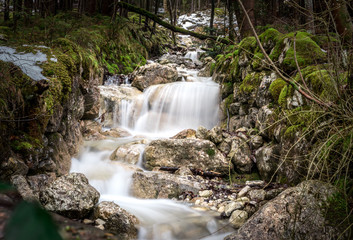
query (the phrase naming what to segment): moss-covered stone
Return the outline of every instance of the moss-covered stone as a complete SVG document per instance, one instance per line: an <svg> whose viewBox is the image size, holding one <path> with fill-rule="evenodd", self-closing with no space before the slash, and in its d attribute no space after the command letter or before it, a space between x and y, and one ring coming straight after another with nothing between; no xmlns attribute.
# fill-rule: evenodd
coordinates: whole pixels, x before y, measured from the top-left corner
<svg viewBox="0 0 353 240"><path fill-rule="evenodd" d="M282 89L278 97L278 103L282 108L286 108L287 106L287 98L293 94L293 87L290 85L285 85Z"/></svg>
<svg viewBox="0 0 353 240"><path fill-rule="evenodd" d="M278 102L278 100L283 88L286 86L287 86L287 84L283 79L279 78L272 82L269 88L269 90L274 100L274 101Z"/></svg>
<svg viewBox="0 0 353 240"><path fill-rule="evenodd" d="M251 65L254 70L260 70L263 64L264 57L263 53L259 52L258 52L254 54Z"/></svg>
<svg viewBox="0 0 353 240"><path fill-rule="evenodd" d="M239 92L245 94L249 94L252 92L257 89L261 82L262 76L263 78L263 73L258 73L254 72L247 75L239 87Z"/></svg>
<svg viewBox="0 0 353 240"><path fill-rule="evenodd" d="M256 40L255 37L247 37L245 38L239 43L238 48L242 51L251 52L255 49L257 42L256 44Z"/></svg>

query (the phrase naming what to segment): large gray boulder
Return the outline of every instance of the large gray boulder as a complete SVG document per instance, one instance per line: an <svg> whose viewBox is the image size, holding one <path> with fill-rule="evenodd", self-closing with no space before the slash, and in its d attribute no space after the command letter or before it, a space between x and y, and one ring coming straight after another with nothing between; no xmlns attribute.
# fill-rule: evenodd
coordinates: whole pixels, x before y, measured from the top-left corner
<svg viewBox="0 0 353 240"><path fill-rule="evenodd" d="M184 192L193 192L195 195L202 189L206 187L202 184L201 184L196 181L189 180L189 176L183 176L165 173L153 172L135 172L132 177L133 179L132 181L131 192L134 197L146 199L163 198L176 198Z"/></svg>
<svg viewBox="0 0 353 240"><path fill-rule="evenodd" d="M152 63L143 66L133 73L134 77L133 81L132 82L132 86L142 91L146 88L152 85L169 83L177 81L178 77L178 73L176 69L170 66L158 64L159 63Z"/></svg>
<svg viewBox="0 0 353 240"><path fill-rule="evenodd" d="M40 201L46 210L55 212L67 217L72 218L82 218L88 215L97 203L100 196L99 192L90 185L89 184L87 178L83 174L79 173L72 173L58 178L49 185L45 190L40 193Z"/></svg>
<svg viewBox="0 0 353 240"><path fill-rule="evenodd" d="M113 202L102 201L96 206L94 210L94 216L96 219L100 219L104 220L105 224L104 223L104 228L117 234L121 237L125 239L137 239L138 230L137 225L139 224L139 220L133 215L129 213L118 205Z"/></svg>
<svg viewBox="0 0 353 240"><path fill-rule="evenodd" d="M228 158L230 158L236 170L241 173L250 173L252 168L254 164L253 160L251 158L252 153L248 144L245 140L239 137L233 137L232 140L230 151L228 154Z"/></svg>
<svg viewBox="0 0 353 240"><path fill-rule="evenodd" d="M229 163L223 155L217 148L214 143L207 140L193 139L165 139L161 140L157 140L153 141L146 147L144 155L144 167L149 170L151 170L155 167L179 167L184 166L210 171L215 171L223 173L227 173L229 170Z"/></svg>
<svg viewBox="0 0 353 240"><path fill-rule="evenodd" d="M226 237L225 239L243 240L260 239L264 240L283 239L337 239L341 233L334 224L330 224L329 221L325 215L329 209L327 209L328 203L337 191L332 185L315 180L311 180L300 183L297 187L289 188L272 200L266 204L258 211L235 233Z"/></svg>

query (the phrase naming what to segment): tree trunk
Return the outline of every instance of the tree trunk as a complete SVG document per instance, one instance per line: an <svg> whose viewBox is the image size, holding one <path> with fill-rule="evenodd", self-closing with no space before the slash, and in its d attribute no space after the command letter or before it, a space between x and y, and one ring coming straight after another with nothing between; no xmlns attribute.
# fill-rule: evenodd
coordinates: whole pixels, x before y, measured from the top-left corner
<svg viewBox="0 0 353 240"><path fill-rule="evenodd" d="M353 27L352 20L348 12L347 6L344 0L335 0L337 1L333 1L332 12L335 24L336 29L342 38L344 43L347 44L352 44L353 36Z"/></svg>
<svg viewBox="0 0 353 240"><path fill-rule="evenodd" d="M146 6L145 7L146 11L150 11L150 0L146 0ZM145 21L145 29L148 29L149 18L146 16Z"/></svg>
<svg viewBox="0 0 353 240"><path fill-rule="evenodd" d="M8 21L9 20L9 16L10 10L9 11L10 0L5 0L4 5L4 21Z"/></svg>
<svg viewBox="0 0 353 240"><path fill-rule="evenodd" d="M233 17L234 15L234 6L233 1L229 0L227 2L229 17L229 22L228 26L229 30L228 29L229 33L229 39L234 40L235 40L235 38L234 23L233 25L234 21Z"/></svg>
<svg viewBox="0 0 353 240"><path fill-rule="evenodd" d="M254 11L255 1L253 0L242 0L244 7L253 25L255 24L255 16ZM242 20L242 25L240 30L241 32L242 38L253 35L252 34L252 32L251 27L248 21L244 18Z"/></svg>
<svg viewBox="0 0 353 240"><path fill-rule="evenodd" d="M314 15L314 7L313 0L305 0L305 9L307 10L306 21L312 34L315 34L315 30Z"/></svg>
<svg viewBox="0 0 353 240"><path fill-rule="evenodd" d="M211 10L210 25L210 34L213 35L214 33L214 27L213 29L214 21L214 16L215 4L215 0L211 0Z"/></svg>
<svg viewBox="0 0 353 240"><path fill-rule="evenodd" d="M29 15L33 14L32 13L33 7L33 0L25 0L24 2L25 12Z"/></svg>

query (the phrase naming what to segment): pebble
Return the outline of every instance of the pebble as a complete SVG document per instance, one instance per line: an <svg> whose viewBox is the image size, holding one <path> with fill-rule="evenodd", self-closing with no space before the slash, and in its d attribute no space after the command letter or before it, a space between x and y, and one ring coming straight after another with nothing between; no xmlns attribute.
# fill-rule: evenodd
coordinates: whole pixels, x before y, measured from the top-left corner
<svg viewBox="0 0 353 240"><path fill-rule="evenodd" d="M238 196L238 197L242 197L246 195L251 188L251 187L247 185L248 186L246 186L239 191Z"/></svg>
<svg viewBox="0 0 353 240"><path fill-rule="evenodd" d="M245 184L249 186L261 186L265 184L265 182L261 180L254 180L252 181L246 181L246 183Z"/></svg>
<svg viewBox="0 0 353 240"><path fill-rule="evenodd" d="M199 196L202 197L209 197L213 195L213 191L211 190L206 190L202 191L199 191Z"/></svg>
<svg viewBox="0 0 353 240"><path fill-rule="evenodd" d="M89 219L84 219L83 222L85 224L92 224L95 222Z"/></svg>

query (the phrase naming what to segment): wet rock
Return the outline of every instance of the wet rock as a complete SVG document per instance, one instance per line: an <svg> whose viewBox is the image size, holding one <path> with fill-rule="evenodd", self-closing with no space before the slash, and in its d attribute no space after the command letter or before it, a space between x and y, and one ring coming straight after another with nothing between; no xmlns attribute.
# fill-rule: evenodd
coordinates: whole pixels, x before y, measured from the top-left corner
<svg viewBox="0 0 353 240"><path fill-rule="evenodd" d="M266 192L265 190L261 189L254 189L248 192L248 194L249 198L253 201L259 202L265 200Z"/></svg>
<svg viewBox="0 0 353 240"><path fill-rule="evenodd" d="M11 183L17 190L21 196L25 201L38 201L38 195L36 196L33 192L28 183L23 175L15 175L11 177Z"/></svg>
<svg viewBox="0 0 353 240"><path fill-rule="evenodd" d="M232 214L229 220L229 222L233 227L237 229L241 227L246 221L248 218L248 213L245 211L239 210L235 210Z"/></svg>
<svg viewBox="0 0 353 240"><path fill-rule="evenodd" d="M119 128L113 128L106 131L101 131L101 134L104 136L114 138L121 138L131 136L131 134L127 131L125 129Z"/></svg>
<svg viewBox="0 0 353 240"><path fill-rule="evenodd" d="M127 144L126 144L119 147L111 154L110 159L113 160L117 161L121 161L132 164L134 165L138 163L141 155L144 149L144 144L142 144L139 142L135 142Z"/></svg>
<svg viewBox="0 0 353 240"><path fill-rule="evenodd" d="M134 77L132 82L132 86L142 91L146 88L152 85L160 84L169 83L177 81L178 77L178 74L176 69L169 66L163 65L156 63L152 63L141 67L136 71L133 73Z"/></svg>
<svg viewBox="0 0 353 240"><path fill-rule="evenodd" d="M41 191L42 191L51 183L56 179L56 174L53 172L50 173L33 175L31 176L27 176L27 181L34 194L36 195L37 199L39 199L39 195Z"/></svg>
<svg viewBox="0 0 353 240"><path fill-rule="evenodd" d="M211 68L214 63L215 65L215 61L210 57L208 57L204 59L205 64L206 63L205 67L200 70L198 74L198 76L203 77L211 77Z"/></svg>
<svg viewBox="0 0 353 240"><path fill-rule="evenodd" d="M100 196L99 192L90 185L89 184L87 178L83 174L77 173L71 173L57 179L53 182L44 190L40 194L40 201L46 210L55 212L67 217L72 218L83 218L88 215L98 201Z"/></svg>
<svg viewBox="0 0 353 240"><path fill-rule="evenodd" d="M216 148L215 144L207 140L191 139L165 139L163 140L156 140L151 142L145 149L144 158L143 162L145 167L150 170L156 167L177 167L186 166L192 168L200 169L208 171L214 171L222 173L225 173L229 171L229 167L228 162L220 151Z"/></svg>
<svg viewBox="0 0 353 240"><path fill-rule="evenodd" d="M279 165L280 147L279 145L267 145L260 148L255 152L256 164L257 168L259 171L259 173L263 180L270 181L273 175L277 169Z"/></svg>
<svg viewBox="0 0 353 240"><path fill-rule="evenodd" d="M189 180L189 177L185 176L179 176L172 174L165 173L147 172L135 172L132 177L132 184L131 191L132 195L138 198L150 199L157 198L176 198L184 192L192 192L196 195L202 188L205 188L205 186L193 180Z"/></svg>
<svg viewBox="0 0 353 240"><path fill-rule="evenodd" d="M238 232L227 237L225 239L243 240L254 239L272 240L273 239L337 239L342 232L338 230L337 225L329 223L330 220L325 218L325 211L322 207L327 206L328 199L338 191L332 185L318 181L311 180L303 182L297 186L288 189L284 191L274 199L268 202L247 221L238 231Z"/></svg>
<svg viewBox="0 0 353 240"><path fill-rule="evenodd" d="M123 107L130 103L135 102L142 93L142 92L137 89L132 87L104 86L99 86L100 92L100 106L103 113L100 117L101 122L103 122L103 126L112 127L116 124L114 121L114 116L120 111L121 113ZM136 111L133 108L132 111Z"/></svg>
<svg viewBox="0 0 353 240"><path fill-rule="evenodd" d="M6 159L6 158L1 161L0 174L0 179L5 181L9 181L12 175L26 175L29 169L28 167L22 159L15 155L14 156L10 156L10 157Z"/></svg>
<svg viewBox="0 0 353 240"><path fill-rule="evenodd" d="M57 133L54 133L47 135L48 141L48 160L53 162L52 167L44 169L50 171L55 171L59 177L60 176L69 173L69 172L71 165L71 156L68 149L66 142L61 134Z"/></svg>
<svg viewBox="0 0 353 240"><path fill-rule="evenodd" d="M112 202L103 201L96 206L94 210L94 218L102 219L105 223L99 224L104 226L104 228L112 232L123 236L129 239L136 239L138 231L137 226L139 224L139 220L133 215L129 213L123 209L118 205Z"/></svg>
<svg viewBox="0 0 353 240"><path fill-rule="evenodd" d="M225 206L225 211L224 209L225 216L230 217L232 213L236 210L240 210L244 208L245 204L245 202L241 201L232 201L232 202Z"/></svg>
<svg viewBox="0 0 353 240"><path fill-rule="evenodd" d="M196 138L196 131L193 129L186 129L173 136L172 139L187 139L191 138L192 139Z"/></svg>
<svg viewBox="0 0 353 240"><path fill-rule="evenodd" d="M253 162L251 159L251 152L247 142L238 137L234 137L232 141L231 149L228 155L237 171L241 173L250 173L253 166Z"/></svg>

